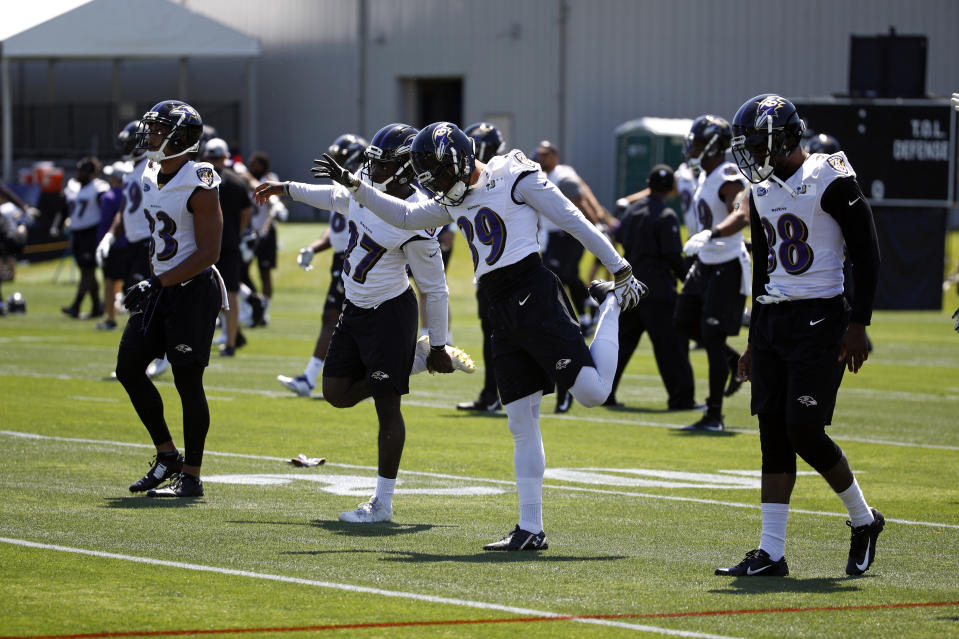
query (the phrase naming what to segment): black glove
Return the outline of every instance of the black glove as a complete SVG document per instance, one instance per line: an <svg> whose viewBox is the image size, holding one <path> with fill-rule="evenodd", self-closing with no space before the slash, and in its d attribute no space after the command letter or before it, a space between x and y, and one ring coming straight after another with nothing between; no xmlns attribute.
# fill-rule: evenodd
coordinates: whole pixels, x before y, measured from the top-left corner
<svg viewBox="0 0 959 639"><path fill-rule="evenodd" d="M341 166L328 154L324 153L322 159L315 159L311 171L316 179L327 178L346 187L351 191L355 191L359 186L359 180L352 175L347 169Z"/></svg>
<svg viewBox="0 0 959 639"><path fill-rule="evenodd" d="M955 321L955 329L958 333L959 331L959 307L952 316L952 318L957 321Z"/></svg>
<svg viewBox="0 0 959 639"><path fill-rule="evenodd" d="M147 279L142 280L128 289L123 300L123 304L129 312L142 311L153 296L159 293L162 288L162 283L156 275L152 275Z"/></svg>

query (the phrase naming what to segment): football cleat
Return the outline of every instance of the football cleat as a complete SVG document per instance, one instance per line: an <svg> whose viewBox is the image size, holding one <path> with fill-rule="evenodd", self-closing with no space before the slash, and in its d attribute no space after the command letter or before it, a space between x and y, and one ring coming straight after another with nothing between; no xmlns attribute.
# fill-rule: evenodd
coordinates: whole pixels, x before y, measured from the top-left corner
<svg viewBox="0 0 959 639"><path fill-rule="evenodd" d="M190 497L202 497L204 493L202 481L197 477L184 473L180 473L170 482L166 485L160 488L147 491L146 496L151 498L162 497L189 498Z"/></svg>
<svg viewBox="0 0 959 639"><path fill-rule="evenodd" d="M466 351L458 347L447 345L445 347L447 353L451 358L454 369L470 374L474 373L476 369L475 363ZM423 335L417 341L415 358L422 362L426 362L430 350L429 335ZM414 371L418 367L414 365Z"/></svg>
<svg viewBox="0 0 959 639"><path fill-rule="evenodd" d="M729 397L738 391L741 387L744 381L743 379L738 376L738 365L734 365L730 367L730 377L726 388L724 391L724 396Z"/></svg>
<svg viewBox="0 0 959 639"><path fill-rule="evenodd" d="M518 525L509 534L498 541L483 546L483 550L502 551L536 551L548 549L548 543L544 530L536 534L523 530Z"/></svg>
<svg viewBox="0 0 959 639"><path fill-rule="evenodd" d="M61 310L64 314L70 317L75 319L79 318L79 311L74 305L69 307L62 307Z"/></svg>
<svg viewBox="0 0 959 639"><path fill-rule="evenodd" d="M481 393L477 400L470 402L461 402L456 405L456 409L461 410L494 412L499 410L502 405L498 397L495 393L491 395Z"/></svg>
<svg viewBox="0 0 959 639"><path fill-rule="evenodd" d="M171 453L157 454L151 463L151 467L146 475L129 486L130 492L140 492L153 489L180 472L184 461L183 457L179 452L175 451Z"/></svg>
<svg viewBox="0 0 959 639"><path fill-rule="evenodd" d="M874 561L876 553L876 543L878 536L883 530L885 521L883 516L876 508L870 508L875 520L872 523L856 527L852 526L851 522L846 522L851 529L851 536L850 547L846 571L847 575L859 575L864 573Z"/></svg>
<svg viewBox="0 0 959 639"><path fill-rule="evenodd" d="M314 386L310 384L304 374L293 378L282 375L277 375L277 381L289 390L301 397L309 397Z"/></svg>
<svg viewBox="0 0 959 639"><path fill-rule="evenodd" d="M392 521L393 514L392 509L385 506L374 495L369 501L359 504L357 508L351 511L343 512L339 514L339 519L344 522L353 523L364 523L387 522Z"/></svg>
<svg viewBox="0 0 959 639"><path fill-rule="evenodd" d="M148 377L153 378L157 377L167 370L170 367L169 362L165 357L156 359L147 366L146 373Z"/></svg>
<svg viewBox="0 0 959 639"><path fill-rule="evenodd" d="M609 294L614 294L615 288L615 282L609 281L593 280L589 286L588 291L591 298L601 305Z"/></svg>
<svg viewBox="0 0 959 639"><path fill-rule="evenodd" d="M767 552L761 549L753 549L747 553L743 561L731 568L719 568L715 569L715 575L726 576L764 576L768 577L779 576L785 576L789 574L787 562L784 555L779 561L772 561Z"/></svg>
<svg viewBox="0 0 959 639"><path fill-rule="evenodd" d="M706 413L701 419L694 423L684 427L680 430L689 432L693 431L714 432L719 432L724 431L724 424L721 417L717 418Z"/></svg>
<svg viewBox="0 0 959 639"><path fill-rule="evenodd" d="M116 329L117 327L116 321L111 319L108 319L96 324L95 329L101 331L107 331Z"/></svg>

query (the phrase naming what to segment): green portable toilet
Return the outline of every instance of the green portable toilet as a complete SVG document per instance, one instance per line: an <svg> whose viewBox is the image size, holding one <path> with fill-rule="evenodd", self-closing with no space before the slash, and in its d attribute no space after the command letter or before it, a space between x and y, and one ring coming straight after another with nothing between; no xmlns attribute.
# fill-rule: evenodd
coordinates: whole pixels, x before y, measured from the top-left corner
<svg viewBox="0 0 959 639"><path fill-rule="evenodd" d="M694 120L683 118L669 118L644 117L621 124L615 129L616 147L616 170L615 197L620 198L642 189L653 166L660 163L666 164L675 169L683 160L683 143Z"/></svg>

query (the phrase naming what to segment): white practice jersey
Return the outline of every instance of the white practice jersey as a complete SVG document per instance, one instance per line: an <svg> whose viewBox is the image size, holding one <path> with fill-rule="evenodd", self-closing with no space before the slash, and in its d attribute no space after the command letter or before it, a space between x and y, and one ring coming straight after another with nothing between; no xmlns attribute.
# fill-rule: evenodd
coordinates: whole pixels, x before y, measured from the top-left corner
<svg viewBox="0 0 959 639"><path fill-rule="evenodd" d="M250 198L252 205L251 216L249 226L258 233L260 233L270 216L270 212L274 205L270 200L276 197L270 197L263 205L256 203L251 194ZM258 179L261 181L279 181L278 176L274 172L269 172Z"/></svg>
<svg viewBox="0 0 959 639"><path fill-rule="evenodd" d="M702 171L693 172L685 162L679 165L674 173L678 195L681 203L683 220L687 230L690 234L695 233L698 227L697 218L692 203L694 194L704 176Z"/></svg>
<svg viewBox="0 0 959 639"><path fill-rule="evenodd" d="M345 251L349 243L350 235L345 216L344 214L334 210L330 210L329 228L331 248L336 253L341 253Z"/></svg>
<svg viewBox="0 0 959 639"><path fill-rule="evenodd" d="M149 238L151 233L149 221L142 208L143 195L142 188L142 180L143 174L150 162L145 157L136 163L131 173L126 174L123 179L124 207L122 216L124 233L129 242L138 242Z"/></svg>
<svg viewBox="0 0 959 639"><path fill-rule="evenodd" d="M735 163L725 161L702 179L693 196L692 207L696 214L699 231L713 229L728 216L727 204L720 198L720 190L727 182L734 182L746 186L746 181ZM744 248L742 232L738 232L706 243L697 255L700 261L706 264L718 264L738 259Z"/></svg>
<svg viewBox="0 0 959 639"><path fill-rule="evenodd" d="M196 251L193 215L187 208L189 198L197 188L216 189L220 183L220 177L209 163L189 161L183 165L172 179L160 189L157 183L160 163L152 163L144 170L141 183L143 194L142 209L151 227L151 256L154 275L159 275L173 268Z"/></svg>
<svg viewBox="0 0 959 639"><path fill-rule="evenodd" d="M841 230L835 218L821 209L821 198L827 187L836 179L856 176L843 151L830 155L813 153L785 183L796 193L795 197L773 180L767 180L752 186L752 196L755 207L750 214L758 217L765 232L769 251L767 269L769 276L767 292L777 297L792 299L830 298L843 293L843 272L844 241Z"/></svg>
<svg viewBox="0 0 959 639"><path fill-rule="evenodd" d="M540 216L544 216L574 236L613 273L628 264L610 243L547 178L538 165L527 158L522 151L515 149L505 155L496 156L486 165L476 183L471 186L463 202L451 207L441 204L435 199L413 204L389 197L363 182L353 197L358 201L371 208L379 217L400 228L417 229L440 227L454 220L466 239L472 255L477 280L489 272L518 262L532 253L539 252L537 233Z"/></svg>
<svg viewBox="0 0 959 639"><path fill-rule="evenodd" d="M76 179L70 178L64 190L64 195L68 208L70 223L70 228L74 231L78 231L96 227L100 221L101 214L99 197L111 188L104 180L94 179L82 186Z"/></svg>

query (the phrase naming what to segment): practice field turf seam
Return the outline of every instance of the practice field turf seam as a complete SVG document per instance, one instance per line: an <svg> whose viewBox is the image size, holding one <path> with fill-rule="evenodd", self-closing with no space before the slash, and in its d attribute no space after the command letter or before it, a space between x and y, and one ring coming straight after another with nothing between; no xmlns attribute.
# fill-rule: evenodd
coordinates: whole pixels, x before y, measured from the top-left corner
<svg viewBox="0 0 959 639"><path fill-rule="evenodd" d="M544 484L544 489L654 499L668 501L688 502L727 507L750 509L761 509L760 504L734 502L704 498L678 496L552 484ZM0 430L1 435L30 439L47 440L103 446L108 445L122 447L154 450L153 445L118 441L52 436L18 431ZM400 470L400 476L404 475L454 480L458 481L492 483L502 485L514 485L513 481L417 471ZM286 462L289 458L205 450L204 455L266 461ZM907 520L887 517L886 522L906 525L953 529L959 530L959 524ZM848 513L843 513L790 508L790 514L797 514L848 518ZM375 467L329 462L325 466L360 470L375 471Z"/></svg>
<svg viewBox="0 0 959 639"><path fill-rule="evenodd" d="M626 419L577 414L575 415L542 413L540 420L550 420L583 422L616 425L677 429L687 424L672 423L635 419ZM898 441L838 435L830 435L836 441L844 441L867 444L929 449L959 451L959 446ZM288 399L294 399L288 391L281 391L204 385L207 391L242 394ZM63 374L53 375L26 372L0 373L0 375L45 379L54 379L80 381L96 381L96 378ZM419 400L412 398L404 398L403 405L426 408L451 409L450 404ZM758 430L726 428L726 432L748 435L758 435ZM157 386L173 388L173 382L154 381ZM943 399L941 396L934 399Z"/></svg>
<svg viewBox="0 0 959 639"><path fill-rule="evenodd" d="M174 568L302 585L344 591L420 601L429 603L442 604L511 613L531 617L613 627L673 636L690 637L702 639L734 639L729 636L678 630L625 622L615 620L628 617L615 615L605 616L578 616L493 603L399 591L394 591L350 584L322 581L282 575L241 570L113 553L101 551L39 543L26 540L0 537L0 542L22 547L46 550ZM78 637L110 637L109 633L98 635L78 635Z"/></svg>

